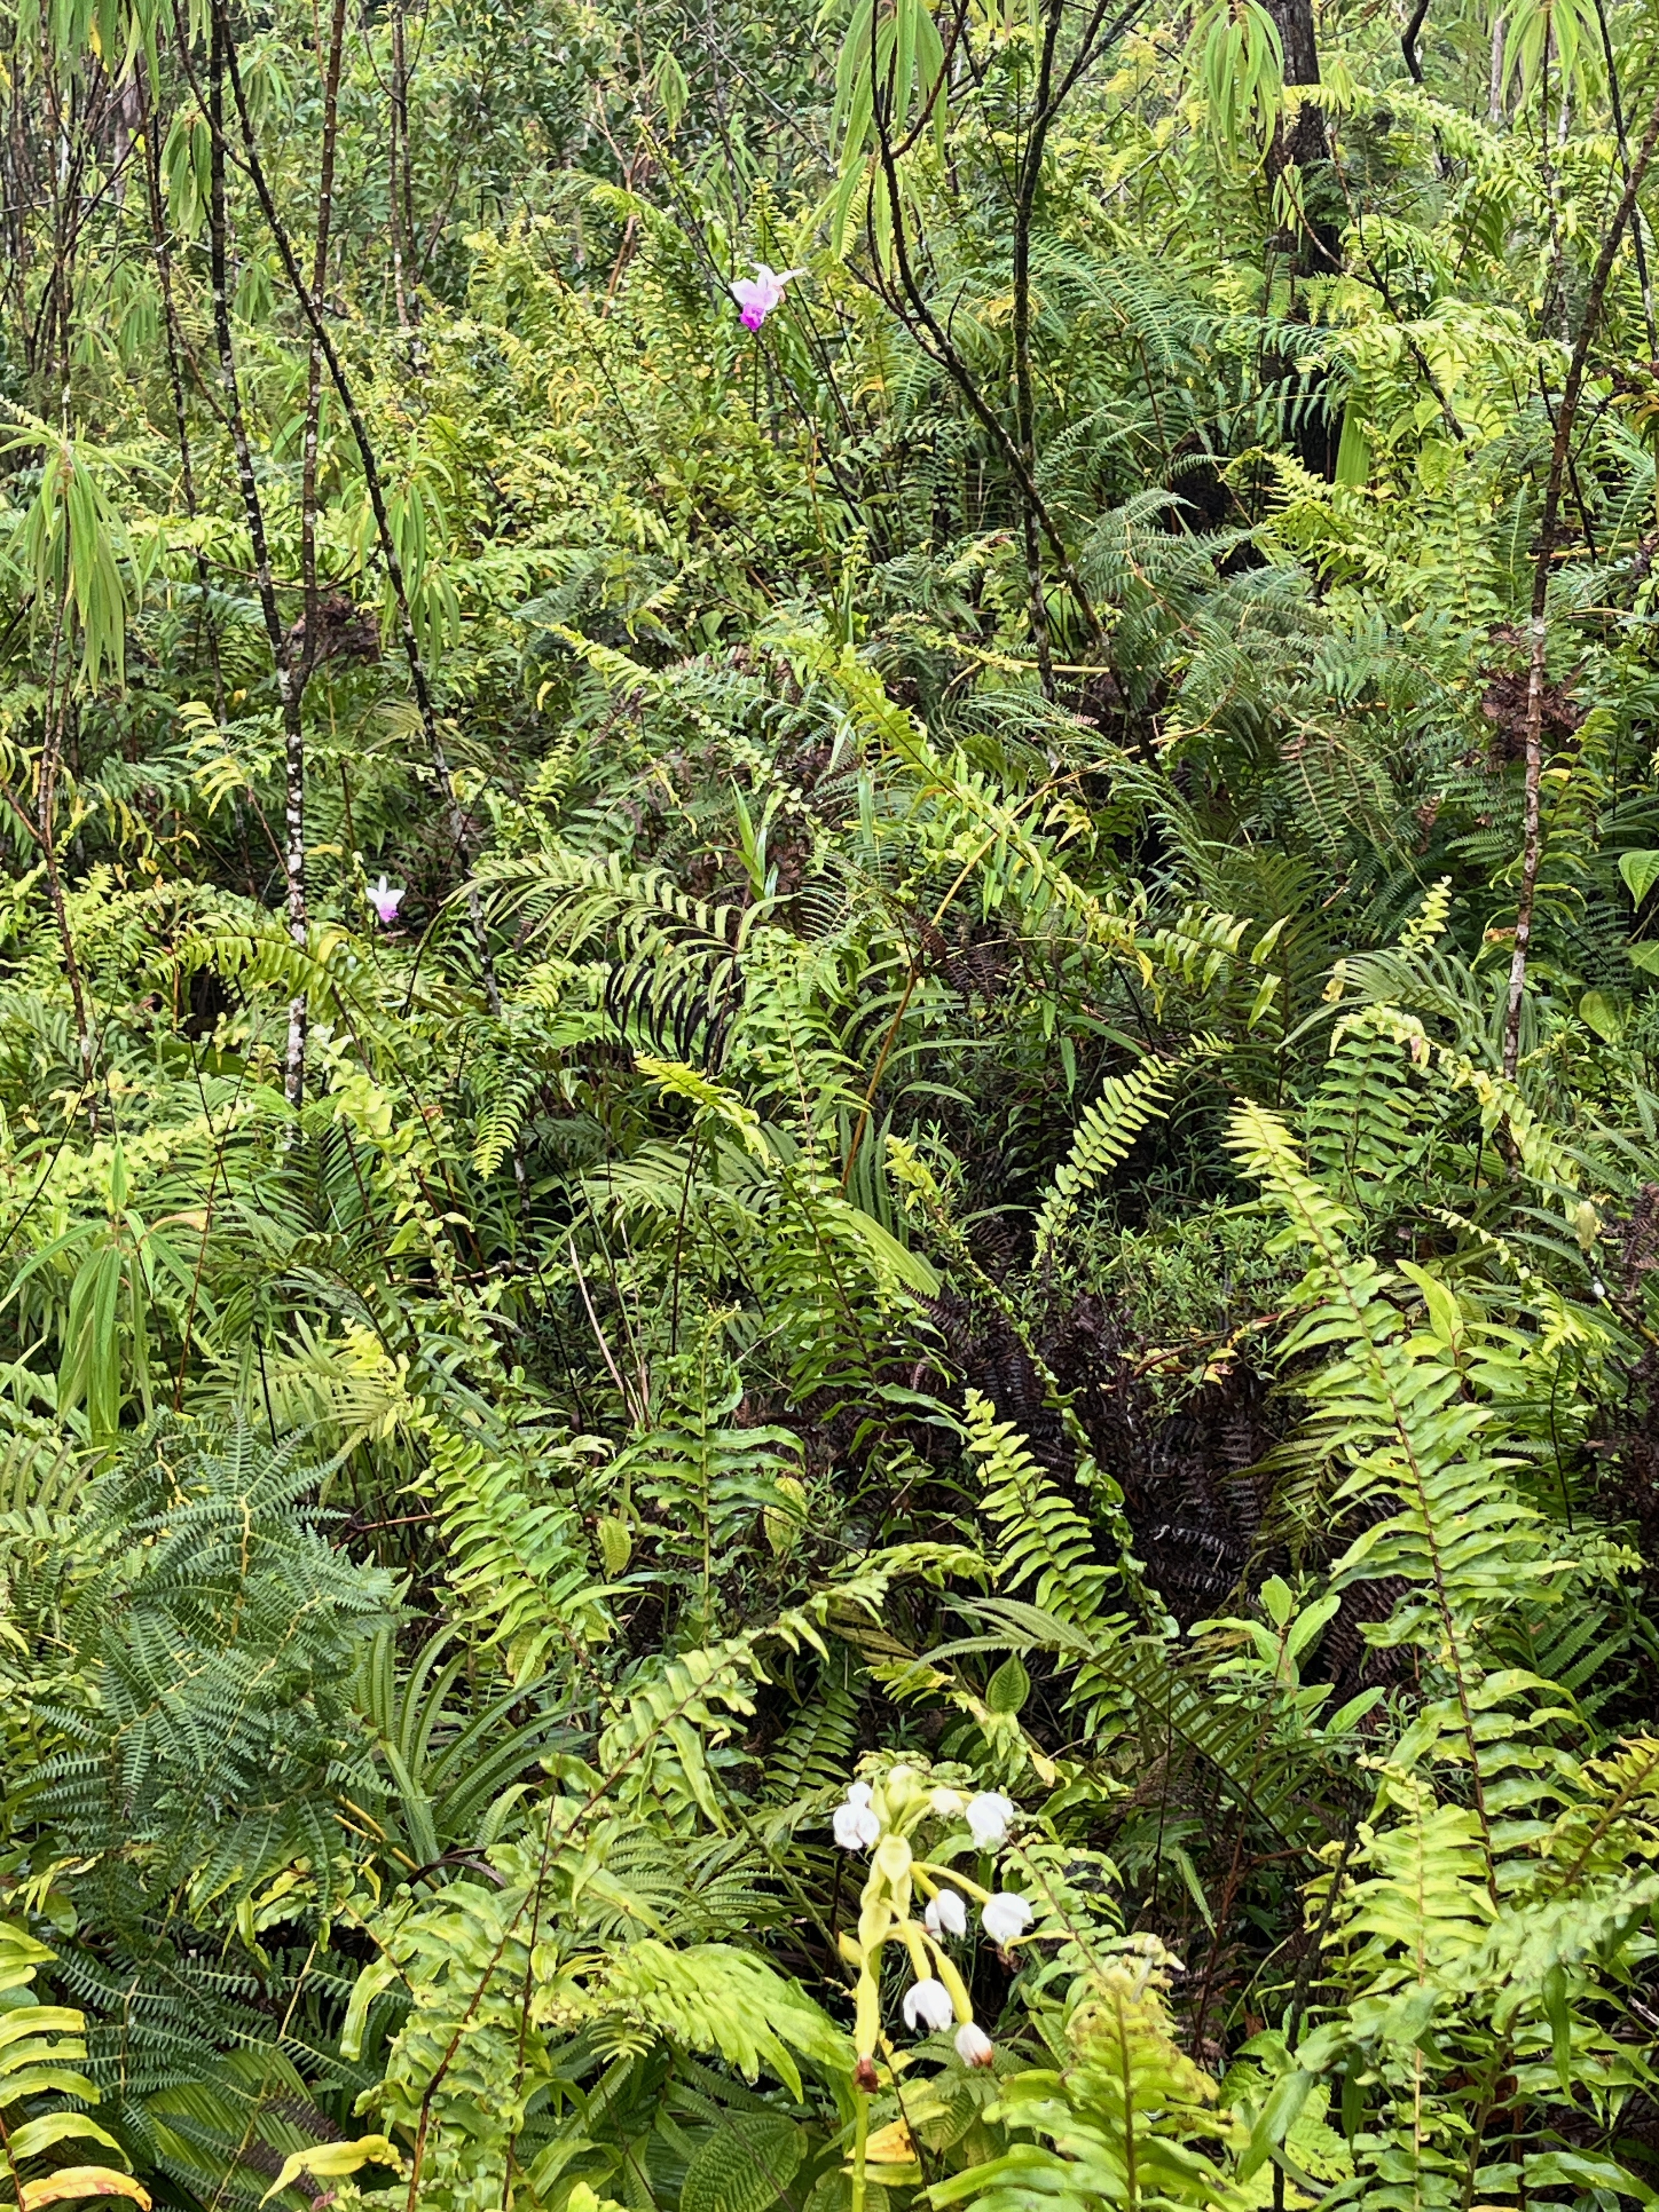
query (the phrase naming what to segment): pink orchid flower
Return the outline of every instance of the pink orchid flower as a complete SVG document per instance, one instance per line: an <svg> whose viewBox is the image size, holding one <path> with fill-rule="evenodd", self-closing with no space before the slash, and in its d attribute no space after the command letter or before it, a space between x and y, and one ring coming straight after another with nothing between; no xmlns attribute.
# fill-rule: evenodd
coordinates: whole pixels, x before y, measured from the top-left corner
<svg viewBox="0 0 1659 2212"><path fill-rule="evenodd" d="M381 924L389 927L397 921L399 907L405 892L404 886L390 887L386 875L382 873L377 884L369 888L368 896Z"/></svg>
<svg viewBox="0 0 1659 2212"><path fill-rule="evenodd" d="M757 263L755 278L734 281L730 289L741 310L740 319L744 328L758 331L769 313L781 304L787 283L807 273L803 268L777 272L763 263Z"/></svg>

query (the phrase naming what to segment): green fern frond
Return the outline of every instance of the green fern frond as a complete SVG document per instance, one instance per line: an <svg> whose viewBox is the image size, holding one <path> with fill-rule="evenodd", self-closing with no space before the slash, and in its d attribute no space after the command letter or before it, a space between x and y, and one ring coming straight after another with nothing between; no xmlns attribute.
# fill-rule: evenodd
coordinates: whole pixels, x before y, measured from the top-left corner
<svg viewBox="0 0 1659 2212"><path fill-rule="evenodd" d="M514 1682L522 1685L545 1668L550 1653L572 1638L580 1644L605 1643L613 1632L606 1599L592 1578L588 1547L567 1496L532 1480L529 1471L434 1414L419 1423L428 1452L432 1487L449 1558L449 1576L470 1619L489 1630L489 1641L503 1647ZM542 1446L538 1464L556 1463L574 1473L587 1457L578 1442Z"/></svg>
<svg viewBox="0 0 1659 2212"><path fill-rule="evenodd" d="M1125 1158L1139 1133L1164 1113L1180 1063L1148 1060L1122 1077L1108 1078L1099 1097L1088 1108L1079 1123L1067 1158L1057 1170L1037 1214L1033 1267L1039 1270L1048 1262L1087 1194Z"/></svg>

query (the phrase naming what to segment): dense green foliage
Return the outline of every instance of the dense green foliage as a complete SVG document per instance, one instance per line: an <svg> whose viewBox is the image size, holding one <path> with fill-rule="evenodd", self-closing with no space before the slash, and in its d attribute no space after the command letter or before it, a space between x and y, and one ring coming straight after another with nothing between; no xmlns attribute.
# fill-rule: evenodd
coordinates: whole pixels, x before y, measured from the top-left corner
<svg viewBox="0 0 1659 2212"><path fill-rule="evenodd" d="M1653 20L1629 0L1360 5L870 0L809 12L332 0L5 0L0 9L0 824L8 864L0 908L0 2187L22 2212L112 2191L192 2212L944 2212L1609 2211L1659 2191L1659 729Z"/></svg>

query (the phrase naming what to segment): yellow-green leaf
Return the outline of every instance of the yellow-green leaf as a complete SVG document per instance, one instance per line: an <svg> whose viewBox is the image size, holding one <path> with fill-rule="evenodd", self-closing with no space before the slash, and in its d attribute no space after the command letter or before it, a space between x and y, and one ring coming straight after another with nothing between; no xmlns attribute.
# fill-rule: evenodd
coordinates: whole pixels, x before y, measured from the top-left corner
<svg viewBox="0 0 1659 2212"><path fill-rule="evenodd" d="M148 2191L135 2178L114 2169L100 2166L64 2167L25 2185L20 2193L20 2212L38 2212L40 2207L60 2202L71 2202L95 2197L118 2195L130 2198L141 2208L141 2212L150 2212L152 2200Z"/></svg>
<svg viewBox="0 0 1659 2212"><path fill-rule="evenodd" d="M292 2185L303 2172L321 2179L346 2176L371 2163L402 2170L399 2154L386 2136L373 2135L349 2141L313 2145L288 2157L276 2179L260 2202L265 2203Z"/></svg>

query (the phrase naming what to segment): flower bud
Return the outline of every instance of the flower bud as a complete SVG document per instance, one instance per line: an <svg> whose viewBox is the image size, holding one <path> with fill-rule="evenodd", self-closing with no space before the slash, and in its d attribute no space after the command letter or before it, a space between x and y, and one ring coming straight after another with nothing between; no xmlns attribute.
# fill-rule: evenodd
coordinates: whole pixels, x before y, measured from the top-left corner
<svg viewBox="0 0 1659 2212"><path fill-rule="evenodd" d="M991 2039L975 2023L969 2021L959 2027L954 2040L957 2054L964 2064L973 2067L989 2069L993 2063L994 2047Z"/></svg>

